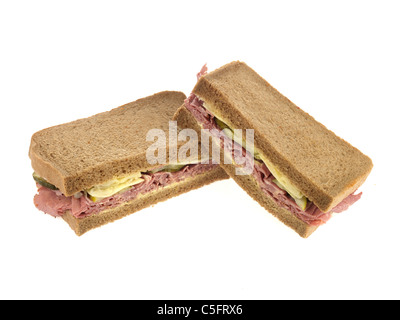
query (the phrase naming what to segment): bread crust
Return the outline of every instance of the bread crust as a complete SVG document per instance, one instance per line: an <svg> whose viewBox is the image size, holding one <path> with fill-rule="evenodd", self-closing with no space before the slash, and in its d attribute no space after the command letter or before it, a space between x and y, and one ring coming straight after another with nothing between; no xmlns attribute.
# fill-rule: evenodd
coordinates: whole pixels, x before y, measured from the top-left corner
<svg viewBox="0 0 400 320"><path fill-rule="evenodd" d="M286 225L291 228L301 236L301 237L306 238L312 234L319 226L315 226L309 225L296 217L289 211L279 206L268 196L264 193L255 180L252 175L238 175L234 173L236 169L234 165L228 164L221 164L220 166L224 169L235 182L249 195L263 207L282 222Z"/></svg>
<svg viewBox="0 0 400 320"><path fill-rule="evenodd" d="M169 121L177 109L183 102L186 97L182 92L170 91L165 91L132 102L106 112L100 113L88 118L82 119L52 127L37 132L32 136L29 154L34 171L61 190L64 195L69 196L98 184L103 183L115 177L146 170L155 166L148 163L146 157L146 150L153 142L146 141L146 134L151 129L161 129L165 132L168 146L168 137ZM168 160L168 147L166 152Z"/></svg>
<svg viewBox="0 0 400 320"><path fill-rule="evenodd" d="M371 159L329 130L281 94L266 81L244 63L235 61L201 77L192 91L218 114L224 115L224 120L231 128L240 129L254 129L255 147L272 163L309 199L324 212L328 212L355 190L365 181L373 166Z"/></svg>
<svg viewBox="0 0 400 320"><path fill-rule="evenodd" d="M122 218L142 209L171 198L219 180L228 179L229 177L222 168L217 166L216 168L191 178L188 178L182 181L139 196L135 199L115 208L105 210L91 216L79 219L73 216L69 210L62 217L74 231L79 236L93 229Z"/></svg>
<svg viewBox="0 0 400 320"><path fill-rule="evenodd" d="M300 220L289 211L279 206L268 196L263 192L254 178L250 175L236 175L235 173L236 167L231 164L225 164L221 161L220 165L233 180L256 201L268 211L285 224L291 228L302 237L306 238L314 232L317 228L317 226L312 226ZM201 127L184 105L178 109L173 118L175 120L177 120L179 126L183 128L193 128L199 135L200 133ZM221 147L220 155L220 159L224 158L224 151ZM216 143L215 139L213 138L211 143Z"/></svg>

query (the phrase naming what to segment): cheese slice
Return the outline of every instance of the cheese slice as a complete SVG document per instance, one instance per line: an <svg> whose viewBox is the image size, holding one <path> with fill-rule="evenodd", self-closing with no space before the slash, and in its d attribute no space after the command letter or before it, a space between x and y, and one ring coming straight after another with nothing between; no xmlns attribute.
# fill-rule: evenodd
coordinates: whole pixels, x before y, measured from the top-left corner
<svg viewBox="0 0 400 320"><path fill-rule="evenodd" d="M94 186L86 191L89 195L95 198L102 198L109 197L128 187L138 184L145 180L141 178L142 174L140 171L135 174L110 180L105 183Z"/></svg>
<svg viewBox="0 0 400 320"><path fill-rule="evenodd" d="M254 158L263 162L278 182L278 186L282 189L288 192L290 196L294 199L299 206L304 210L307 204L307 199L298 188L295 187L286 176L281 173L273 164L262 155L259 150L254 147ZM241 139L234 135L234 131L227 125L225 120L218 115L216 115L214 110L207 105L203 104L204 107L208 110L215 116L216 122L226 135L233 140L238 143L244 148L251 153L251 150L246 149L246 143L245 139Z"/></svg>
<svg viewBox="0 0 400 320"><path fill-rule="evenodd" d="M97 201L102 199L108 197L112 196L117 193L132 186L140 183L144 181L142 177L142 172L137 172L133 174L128 176L115 178L106 182L102 184L96 185L89 189L85 190L93 201ZM174 172L178 171L188 164L194 164L199 163L199 159L195 159L195 160L184 163L170 164L160 168L150 171L150 173L155 173L161 171Z"/></svg>
<svg viewBox="0 0 400 320"><path fill-rule="evenodd" d="M272 174L286 191L294 198L301 199L304 195L290 182L286 176L285 176L274 166L264 157L260 154L258 153L257 155L265 164L269 170Z"/></svg>

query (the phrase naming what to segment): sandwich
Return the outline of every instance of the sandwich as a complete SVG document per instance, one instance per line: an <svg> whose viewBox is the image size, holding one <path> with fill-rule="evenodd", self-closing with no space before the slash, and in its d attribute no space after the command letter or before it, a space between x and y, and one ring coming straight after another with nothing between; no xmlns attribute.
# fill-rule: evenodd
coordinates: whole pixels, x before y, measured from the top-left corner
<svg viewBox="0 0 400 320"><path fill-rule="evenodd" d="M232 161L221 161L220 165L250 196L282 222L293 229L302 237L307 237L331 218L332 214L344 211L361 197L362 193L356 191L366 179L373 166L371 159L347 142L340 138L280 93L252 69L243 62L232 62L210 73L205 65L197 75L198 80L192 92L183 105L174 116L179 126L192 128L198 132L205 131L211 136L214 145L220 147L221 157ZM253 134L251 143L247 140L243 130L250 130ZM242 154L246 161L235 161L236 154ZM250 166L252 170L243 170Z"/></svg>
<svg viewBox="0 0 400 320"><path fill-rule="evenodd" d="M218 180L227 179L228 175L216 164L200 162L195 152L178 158L175 151L185 143L168 139L156 149L148 134L152 130L166 131L170 129L169 121L186 97L183 93L166 91L159 93L90 117L51 127L35 133L31 139L29 154L34 172L33 176L38 189L34 199L35 206L40 210L54 217L62 217L79 236L92 229L121 218L141 209ZM156 155L165 154L165 163L156 162L157 158L151 156L152 152Z"/></svg>

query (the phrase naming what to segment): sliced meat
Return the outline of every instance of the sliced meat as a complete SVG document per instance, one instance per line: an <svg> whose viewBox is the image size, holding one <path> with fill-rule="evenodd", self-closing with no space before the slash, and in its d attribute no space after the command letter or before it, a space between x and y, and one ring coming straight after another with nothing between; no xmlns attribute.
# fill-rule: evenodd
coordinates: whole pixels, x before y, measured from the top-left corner
<svg viewBox="0 0 400 320"><path fill-rule="evenodd" d="M34 203L37 208L42 211L55 217L58 217L64 214L65 211L71 207L71 197L66 197L57 190L52 190L37 184L38 188L38 194L35 195L34 199Z"/></svg>
<svg viewBox="0 0 400 320"><path fill-rule="evenodd" d="M42 211L55 217L62 216L68 209L77 218L83 218L97 213L106 209L113 208L129 201L133 200L140 194L144 194L166 186L173 183L182 181L188 178L193 177L213 169L218 165L215 164L192 164L184 167L180 170L176 172L165 172L147 173L142 175L144 181L131 187L127 190L95 202L90 199L87 194L82 192L79 198L74 196L68 197L64 196L59 190L51 190L45 187L38 185L38 192L34 198L34 202L37 208Z"/></svg>
<svg viewBox="0 0 400 320"><path fill-rule="evenodd" d="M206 63L202 68L198 74L197 72L197 80L199 80L201 76L205 75L206 73L207 75L207 71L208 69Z"/></svg>

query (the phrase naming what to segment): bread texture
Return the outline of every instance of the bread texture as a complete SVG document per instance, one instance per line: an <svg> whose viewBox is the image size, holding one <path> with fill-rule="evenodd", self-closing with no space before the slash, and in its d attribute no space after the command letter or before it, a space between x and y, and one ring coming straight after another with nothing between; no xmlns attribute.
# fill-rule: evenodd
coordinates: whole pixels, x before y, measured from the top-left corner
<svg viewBox="0 0 400 320"><path fill-rule="evenodd" d="M252 69L242 62L233 62L201 77L193 89L193 93L211 107L216 114L223 115L225 122L233 129L254 129L254 144L261 154L275 166L309 199L324 212L328 212L355 190L365 181L373 166L371 159L344 140L340 138L281 94ZM253 188L242 180L241 186L246 190Z"/></svg>
<svg viewBox="0 0 400 320"><path fill-rule="evenodd" d="M267 210L282 222L297 232L300 236L305 238L312 234L318 227L309 225L296 217L289 211L279 206L268 196L264 193L252 175L236 175L236 167L232 164L225 164L221 161L220 165L232 179L256 201ZM183 105L175 114L173 119L177 121L179 126L183 128L193 128L199 135L200 133L201 127L187 109ZM224 148L220 148L220 159L223 159ZM218 146L219 142L215 138L211 141ZM211 150L210 146L207 147Z"/></svg>
<svg viewBox="0 0 400 320"><path fill-rule="evenodd" d="M146 160L146 150L153 142L146 141L146 135L149 130L154 128L161 129L168 133L168 123L179 106L183 103L185 96L182 92L165 91L124 105L107 112L100 113L91 117L55 126L39 131L32 136L29 154L34 171L49 182L59 188L64 195L69 196L98 184L103 183L117 176L126 175L152 167Z"/></svg>
<svg viewBox="0 0 400 320"><path fill-rule="evenodd" d="M217 166L215 168L202 174L181 181L142 195L140 195L135 199L120 206L102 211L97 214L83 218L76 218L68 210L62 217L75 232L79 237L88 231L119 219L138 211L149 206L198 188L216 181L219 180L228 179L229 177L221 167Z"/></svg>

